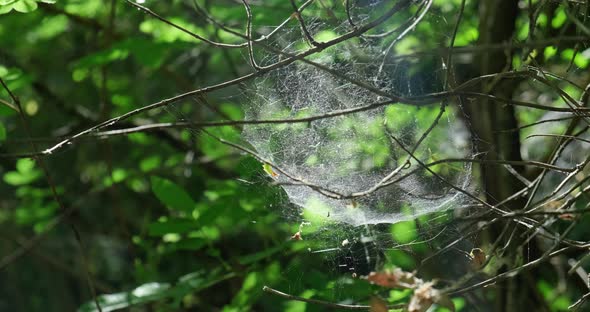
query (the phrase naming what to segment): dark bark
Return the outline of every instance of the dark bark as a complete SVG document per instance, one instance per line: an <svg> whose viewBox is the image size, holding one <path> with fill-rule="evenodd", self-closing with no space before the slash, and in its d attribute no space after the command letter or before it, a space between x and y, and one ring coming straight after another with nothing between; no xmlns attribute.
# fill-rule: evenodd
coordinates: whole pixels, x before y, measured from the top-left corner
<svg viewBox="0 0 590 312"><path fill-rule="evenodd" d="M480 152L486 153L481 157L488 159L521 160L519 132L499 132L497 131L518 127L513 106L489 100L481 100L470 105L469 109L475 132L478 136L477 146ZM510 42L515 31L515 23L518 12L517 1L509 0L486 0L480 2L480 9L479 44L489 44ZM481 166L482 177L487 200L494 204L506 198L523 186L506 168L492 164ZM510 68L512 55L509 51L496 50L480 54L476 61L480 75L484 75L503 72ZM495 80L491 79L480 85L481 92L505 98L511 98L516 85L513 81ZM517 209L521 203L513 202L510 208ZM515 168L518 172L522 168Z"/></svg>
<svg viewBox="0 0 590 312"><path fill-rule="evenodd" d="M498 132L502 130L517 128L518 124L513 106L486 99L468 103L466 109L473 132L476 136L476 146L483 159L498 160L522 160L520 152L520 138L518 132ZM510 0L481 0L479 4L479 44L496 44L510 42L513 38L516 28L516 19L519 13L518 1ZM538 311L543 311L542 304L535 300L535 286L528 284L524 276L518 276L495 285L495 311L524 311L533 307ZM481 164L480 169L481 178L485 193L486 200L491 204L496 204L522 189L524 185L503 166L495 164ZM479 75L485 75L504 72L511 69L512 55L510 51L494 50L480 54L475 60L475 66ZM512 98L518 82L511 80L500 80L490 79L479 85L479 92L485 93L504 98ZM523 249L519 247L523 239L519 234L512 237L504 257L511 259L522 259ZM488 244L497 240L504 225L499 224L483 235ZM512 201L500 208L507 210L514 210L523 208L525 204L524 199ZM525 168L519 167L513 167L518 172L523 172ZM505 245L507 238L502 238L501 246Z"/></svg>

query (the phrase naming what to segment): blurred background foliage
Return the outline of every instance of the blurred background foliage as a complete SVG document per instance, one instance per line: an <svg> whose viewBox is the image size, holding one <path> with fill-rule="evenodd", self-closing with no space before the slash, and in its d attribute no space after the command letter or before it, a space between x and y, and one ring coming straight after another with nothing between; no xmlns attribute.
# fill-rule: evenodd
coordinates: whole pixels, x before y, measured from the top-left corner
<svg viewBox="0 0 590 312"><path fill-rule="evenodd" d="M64 206L71 210L63 222L54 223L63 213L55 201L42 169L30 158L0 158L0 255L3 259L25 244L27 238L42 234L40 242L15 261L4 263L0 276L0 311L95 311L85 272L90 273L103 310L129 309L133 311L323 311L323 307L283 299L262 293L262 285L276 286L300 297L339 301L349 299L362 302L377 292L392 302L408 299L408 291L384 291L338 270L338 260L308 254L307 249L318 243L307 239L307 233L326 231L337 245L348 229L303 227L303 242L288 239L300 228L299 208L291 206L279 188L271 186L261 164L203 133L188 129L166 129L104 139L86 138L45 158L45 163ZM134 109L195 88L222 82L251 71L244 49L217 49L173 28L122 1L78 0L63 1L0 0L0 76L20 99L36 145L44 148L71 134ZM209 95L204 105L195 106L193 101L177 104L173 108L149 112L119 125L129 127L157 122L173 122L185 117L198 122L244 118L240 101L238 87ZM214 27L196 13L190 1L148 1L144 4L155 12L197 34L228 43L242 40ZM564 44L547 46L534 51L547 66L570 69L570 79L587 82L590 51L586 45ZM402 56L447 45L453 22L443 23L422 23L394 48ZM27 134L16 111L5 104L0 105L0 154L32 151ZM253 25L277 25L293 13L287 0L250 1L255 9ZM245 13L239 1L199 1L215 18L236 29L245 29ZM537 37L547 38L567 31L571 22L563 6L541 12L537 20ZM456 47L470 46L478 41L478 2L469 0L455 42ZM563 292L550 277L536 281L541 292L554 311L561 311L577 299L579 292ZM413 270L428 253L423 243L406 250L386 250L387 266ZM415 222L403 222L381 230L400 244L414 241L417 231ZM436 0L429 14L438 21L457 12L462 1ZM525 12L518 17L515 42L529 39L529 17ZM526 96L551 102L556 98L541 87L526 86ZM322 7L341 5L340 0L325 0L304 13L309 17L329 14ZM228 126L208 130L232 141L240 138L240 128ZM536 111L518 109L517 117L524 125L542 118ZM462 72L469 73L472 59L467 55L455 61ZM513 56L512 68L520 68L528 62L518 53ZM539 146L525 146L524 154L547 153ZM463 297L453 298L458 311L468 311ZM82 246L78 245L69 224L80 230ZM445 214L436 221L422 220L426 223L446 224ZM2 89L0 100L11 103L9 95ZM574 89L570 93L576 98L582 91Z"/></svg>

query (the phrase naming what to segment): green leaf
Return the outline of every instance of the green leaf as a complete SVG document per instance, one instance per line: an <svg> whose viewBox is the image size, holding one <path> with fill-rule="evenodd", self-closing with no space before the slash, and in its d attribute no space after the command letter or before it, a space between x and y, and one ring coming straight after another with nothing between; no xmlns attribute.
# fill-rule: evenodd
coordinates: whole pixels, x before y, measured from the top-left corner
<svg viewBox="0 0 590 312"><path fill-rule="evenodd" d="M261 260L264 259L268 259L273 255L278 252L284 249L289 245L286 244L282 244L272 248L267 248L264 250L260 252L243 256L238 258L238 262L243 265L247 265Z"/></svg>
<svg viewBox="0 0 590 312"><path fill-rule="evenodd" d="M169 283L161 283L153 282L144 284L131 291L98 296L97 299L103 312L113 311L141 305L160 300L172 298L178 301L183 299L186 295L195 293L235 276L235 273L224 273L219 270L214 270L207 274L202 271L190 273L179 278L177 284L171 287ZM94 301L88 301L78 308L78 312L96 312L97 311Z"/></svg>
<svg viewBox="0 0 590 312"><path fill-rule="evenodd" d="M151 19L142 22L139 27L141 32L152 35L157 41L171 43L176 41L187 42L194 44L199 44L202 42L191 35L180 30L169 26L155 19ZM194 34L200 35L202 37L209 37L205 29L199 27L194 24L179 17L168 17L167 20L185 29Z"/></svg>
<svg viewBox="0 0 590 312"><path fill-rule="evenodd" d="M10 116L14 115L18 113L18 109L13 105L6 102L0 102L0 116Z"/></svg>
<svg viewBox="0 0 590 312"><path fill-rule="evenodd" d="M129 292L125 292L103 295L96 297L99 303L103 312L107 312L127 308L131 306L143 304L153 301L164 299L169 295L167 291L170 287L170 285L166 283L159 283L154 282L150 283L144 284ZM81 306L78 310L80 312L84 312L97 311L94 301L90 301Z"/></svg>
<svg viewBox="0 0 590 312"><path fill-rule="evenodd" d="M148 226L148 231L149 235L154 236L161 236L170 233L178 233L180 234L189 232L198 229L198 226L195 220L191 219L181 218L176 219L172 219L161 222L154 222Z"/></svg>
<svg viewBox="0 0 590 312"><path fill-rule="evenodd" d="M4 126L0 122L0 142L5 140L6 138L6 130Z"/></svg>
<svg viewBox="0 0 590 312"><path fill-rule="evenodd" d="M112 179L114 183L118 183L126 179L127 175L128 177L127 171L121 168L116 168L118 169L113 170L112 175Z"/></svg>
<svg viewBox="0 0 590 312"><path fill-rule="evenodd" d="M37 9L38 5L36 1L32 0L20 0L16 2L13 5L14 10L15 10L22 13L28 13L33 11Z"/></svg>
<svg viewBox="0 0 590 312"><path fill-rule="evenodd" d="M149 68L157 68L161 66L169 52L172 45L164 43L155 42L141 38L129 38L116 46L128 50L138 63ZM178 45L179 47L185 45Z"/></svg>
<svg viewBox="0 0 590 312"><path fill-rule="evenodd" d="M30 184L36 180L41 177L41 173L38 171L33 171L25 173L16 172L14 171L10 171L12 172L7 172L4 176L4 181L8 184L15 186Z"/></svg>
<svg viewBox="0 0 590 312"><path fill-rule="evenodd" d="M56 15L58 16L45 17L39 24L30 34L31 40L48 40L56 37L65 32L68 28L69 21L67 17L63 15Z"/></svg>
<svg viewBox="0 0 590 312"><path fill-rule="evenodd" d="M570 62L573 60L574 64L580 68L586 68L590 62L590 58L586 55L590 53L589 53L585 51L580 53L576 53L573 49L566 49L561 53L562 57L565 61Z"/></svg>
<svg viewBox="0 0 590 312"><path fill-rule="evenodd" d="M35 165L35 161L33 159L29 158L18 159L16 166L18 172L23 173L29 172L33 169Z"/></svg>
<svg viewBox="0 0 590 312"><path fill-rule="evenodd" d="M87 55L76 62L75 67L77 69L86 69L100 66L108 64L117 61L123 60L128 57L129 53L126 49L118 48L112 47L114 48L104 50L94 53Z"/></svg>
<svg viewBox="0 0 590 312"><path fill-rule="evenodd" d="M4 181L9 184L16 186L29 184L33 182L42 176L41 170L35 169L35 161L30 158L24 158L18 160L16 164L17 171L13 171L7 172L4 176Z"/></svg>
<svg viewBox="0 0 590 312"><path fill-rule="evenodd" d="M13 4L7 4L5 5L0 5L0 15L3 14L9 13L13 8Z"/></svg>
<svg viewBox="0 0 590 312"><path fill-rule="evenodd" d="M152 191L156 196L163 204L172 209L188 212L190 212L194 209L196 204L186 191L173 182L169 180L155 176L151 176Z"/></svg>
<svg viewBox="0 0 590 312"><path fill-rule="evenodd" d="M140 169L144 172L147 172L155 169L159 167L161 163L161 159L159 156L155 155L154 156L150 156L142 160L139 164Z"/></svg>
<svg viewBox="0 0 590 312"><path fill-rule="evenodd" d="M273 177L273 178L277 176L277 175L274 171L271 165L267 163L264 163L263 165L263 169L269 176Z"/></svg>
<svg viewBox="0 0 590 312"><path fill-rule="evenodd" d="M186 238L188 239L183 239L176 243L175 244L175 248L181 250L198 250L205 246L207 244L207 240L202 238Z"/></svg>
<svg viewBox="0 0 590 312"><path fill-rule="evenodd" d="M408 243L416 239L416 228L415 223L412 219L411 221L407 221L396 223L391 226L391 231L395 240L402 244Z"/></svg>
<svg viewBox="0 0 590 312"><path fill-rule="evenodd" d="M565 12L563 7L559 7L556 11L556 13L551 22L553 28L557 29L561 27L567 20L567 16Z"/></svg>

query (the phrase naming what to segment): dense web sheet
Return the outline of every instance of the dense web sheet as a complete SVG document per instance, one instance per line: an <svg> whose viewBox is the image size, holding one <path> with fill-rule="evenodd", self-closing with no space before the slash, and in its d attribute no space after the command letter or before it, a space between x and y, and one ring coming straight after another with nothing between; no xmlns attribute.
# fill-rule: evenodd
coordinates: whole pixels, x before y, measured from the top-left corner
<svg viewBox="0 0 590 312"><path fill-rule="evenodd" d="M464 195L449 185L469 190L471 170L470 164L463 162L444 162L425 169L414 157L426 164L451 158L458 159L472 157L472 147L469 133L457 111L440 103L418 106L392 102L358 112L303 123L247 125L244 129L242 137L255 148L256 152L274 168L273 178L287 193L290 201L302 207L310 214L353 225L385 223L394 223L428 213L460 207L465 201ZM307 59L328 68L330 72L313 64L297 62L265 75L256 80L250 94L250 104L246 110L246 120L291 119L324 115L387 102L386 93L409 98L443 90L444 74L441 57L427 57L417 60L396 60L393 45L401 35L398 31L386 36L357 38L332 47ZM293 53L311 46L296 27L285 32L274 41L275 48L287 53ZM321 37L341 35L352 28L347 22L337 27L327 26L317 20L308 27L318 42ZM380 33L386 33L406 22L407 18L394 18L380 27ZM383 5L376 2L355 19L361 21L369 19L373 10L378 10ZM264 65L281 59L281 54L265 52ZM405 149L414 152L412 157Z"/></svg>

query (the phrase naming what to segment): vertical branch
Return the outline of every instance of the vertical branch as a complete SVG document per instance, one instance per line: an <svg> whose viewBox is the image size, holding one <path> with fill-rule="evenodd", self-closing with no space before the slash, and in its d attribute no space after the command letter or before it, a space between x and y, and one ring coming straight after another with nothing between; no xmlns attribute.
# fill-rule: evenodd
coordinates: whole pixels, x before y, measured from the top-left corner
<svg viewBox="0 0 590 312"><path fill-rule="evenodd" d="M309 44L313 46L319 46L319 43L315 41L315 40L311 34L308 30L305 24L305 22L301 14L299 9L296 4L294 0L290 0L290 2L294 10L294 14L299 22L300 26L301 29L305 37Z"/></svg>
<svg viewBox="0 0 590 312"><path fill-rule="evenodd" d="M479 151L486 153L485 159L521 160L519 133L515 131L510 133L496 132L508 129L518 128L518 124L516 120L514 107L489 100L483 100L470 106L471 117L474 122L475 130L481 140L479 144ZM498 1L488 0L482 2L480 8L480 44L487 44L505 43L511 41L516 29L515 23L518 12L518 5L515 1L507 0ZM485 164L482 168L483 183L489 201L498 202L510 196L518 189L519 183L507 170L499 170ZM477 60L480 75L484 75L503 72L511 66L509 59L510 53L499 50L483 52ZM505 98L512 98L512 94L516 84L512 81L504 81L500 80L481 85L482 92ZM522 208L522 202L514 202L512 209ZM521 171L523 167L516 167L516 171Z"/></svg>
<svg viewBox="0 0 590 312"><path fill-rule="evenodd" d="M446 70L445 81L444 85L450 84L452 88L456 87L456 80L454 76L453 59L452 61L453 53L453 49L455 41L458 31L464 12L466 0L462 0L457 18L451 38L449 45L448 53L446 61L446 65L447 69Z"/></svg>
<svg viewBox="0 0 590 312"><path fill-rule="evenodd" d="M249 59L252 67L256 70L260 70L261 69L257 64L255 60L253 47L252 26L252 14L251 9L249 5L246 0L242 0L242 2L245 8L247 15L247 24L246 33Z"/></svg>
<svg viewBox="0 0 590 312"><path fill-rule="evenodd" d="M505 105L492 99L483 99L466 105L466 110L472 123L473 130L478 137L477 148L482 154L483 160L495 159L502 160L521 161L520 147L520 131L507 132L503 130L518 128L514 105ZM511 0L485 0L479 2L479 43L483 45L496 44L503 44L511 42L516 32L516 20L519 14L518 2ZM484 163L480 166L482 181L488 203L493 204L499 203L519 192L522 183L505 168ZM533 305L536 289L528 284L525 276L519 276L512 279L501 281L496 294L496 311L511 312L522 311ZM475 59L480 76L505 72L510 69L512 56L510 51L494 50L496 51L484 51ZM512 99L517 83L513 80L508 80L500 78L479 85L480 92L500 98ZM519 229L518 233L505 242L505 258L514 260L527 257L519 247L524 240ZM489 228L485 235L488 242L496 240L500 235L503 229L502 223ZM503 204L511 211L522 209L526 203L524 198L520 197ZM514 168L520 175L524 170L524 166L515 166ZM536 253L535 241L529 242L533 254ZM504 274L505 267L500 269L499 274Z"/></svg>

